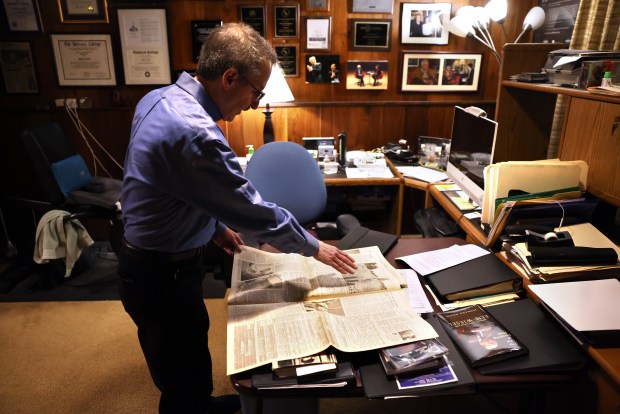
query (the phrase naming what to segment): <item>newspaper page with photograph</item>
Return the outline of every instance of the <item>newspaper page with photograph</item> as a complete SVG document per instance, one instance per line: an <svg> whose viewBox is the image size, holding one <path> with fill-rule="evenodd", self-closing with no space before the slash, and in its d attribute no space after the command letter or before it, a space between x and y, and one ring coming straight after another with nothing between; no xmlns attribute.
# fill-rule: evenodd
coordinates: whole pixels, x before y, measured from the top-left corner
<svg viewBox="0 0 620 414"><path fill-rule="evenodd" d="M280 360L297 358L320 352L331 346L345 352L356 352L392 346L413 341L438 337L436 331L414 311L408 301L406 283L400 273L387 262L377 247L371 247L346 251L355 259L358 269L354 274L341 274L314 259L295 254L281 254L265 252L244 246L234 259L231 291L228 298L227 357L227 373L230 375Z"/></svg>

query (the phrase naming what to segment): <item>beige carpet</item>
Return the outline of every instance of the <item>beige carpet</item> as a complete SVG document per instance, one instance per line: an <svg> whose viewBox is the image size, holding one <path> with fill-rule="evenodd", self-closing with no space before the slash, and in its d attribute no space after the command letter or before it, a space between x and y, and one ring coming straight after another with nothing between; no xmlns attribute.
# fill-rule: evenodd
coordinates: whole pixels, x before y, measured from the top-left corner
<svg viewBox="0 0 620 414"><path fill-rule="evenodd" d="M136 414L157 412L158 391L152 383L138 343L134 325L123 309L120 301L92 301L88 302L42 302L0 303L0 413L18 414L23 413L67 414L80 413L127 413ZM340 414L390 412L419 412L448 413L456 410L460 413L493 413L498 411L493 402L478 396L422 399L416 398L386 401L369 401L363 398L351 399L327 399L320 402L320 414ZM214 365L215 395L234 392L225 371L225 332L226 316L225 299L206 299L211 319L210 342L214 361L221 361ZM501 402L510 414L515 407L514 400L510 398Z"/></svg>

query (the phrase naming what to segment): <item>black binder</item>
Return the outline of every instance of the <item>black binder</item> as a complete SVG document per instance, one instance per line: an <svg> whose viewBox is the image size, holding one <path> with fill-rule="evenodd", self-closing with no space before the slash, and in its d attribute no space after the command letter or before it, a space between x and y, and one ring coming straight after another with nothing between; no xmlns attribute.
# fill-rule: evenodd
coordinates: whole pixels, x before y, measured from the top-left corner
<svg viewBox="0 0 620 414"><path fill-rule="evenodd" d="M428 283L443 301L447 302L494 294L517 292L521 289L522 278L492 253L431 274L426 276ZM486 292L479 289L488 289Z"/></svg>
<svg viewBox="0 0 620 414"><path fill-rule="evenodd" d="M539 308L529 299L524 299L500 305L484 308L504 325L513 335L521 340L529 348L529 354L503 361L479 368L480 374L485 375L499 374L542 373L575 371L584 367L585 361L583 355L573 341L545 315L544 311Z"/></svg>
<svg viewBox="0 0 620 414"><path fill-rule="evenodd" d="M384 256L394 246L398 239L397 235L372 230L362 226L351 229L336 245L339 249L344 250L374 246L378 246Z"/></svg>
<svg viewBox="0 0 620 414"><path fill-rule="evenodd" d="M360 375L363 383L365 395L369 398L382 398L387 396L410 395L422 394L426 396L437 394L439 395L458 394L470 394L475 392L475 382L465 362L460 355L455 345L442 328L438 320L431 315L427 320L433 327L438 334L439 341L449 349L447 357L458 380L459 381L410 389L399 389L394 376L387 376L383 367L379 361L373 364L364 365L360 367Z"/></svg>

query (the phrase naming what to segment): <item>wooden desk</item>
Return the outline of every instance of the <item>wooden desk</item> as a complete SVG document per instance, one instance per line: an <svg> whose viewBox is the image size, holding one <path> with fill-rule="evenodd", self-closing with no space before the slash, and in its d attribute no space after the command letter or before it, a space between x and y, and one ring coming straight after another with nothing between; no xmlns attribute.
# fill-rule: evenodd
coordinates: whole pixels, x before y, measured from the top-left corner
<svg viewBox="0 0 620 414"><path fill-rule="evenodd" d="M343 388L320 388L298 389L262 390L251 389L251 374L258 371L252 370L232 376L231 381L236 390L240 393L245 414L263 412L276 413L317 414L319 407L319 398L365 398L362 381L358 378L357 387ZM544 408L544 404L540 405L546 390L567 386L571 386L571 397L566 399L574 398L581 390L580 382L576 384L572 375L564 374L542 374L504 375L482 376L472 369L472 374L476 380L478 392L491 393L497 392L514 394L518 395L520 404L528 404L524 412L532 412L529 410ZM464 240L457 238L421 238L417 239L400 239L391 251L386 255L386 259L394 266L398 268L403 266L394 259L402 256L437 249L445 248L455 244L465 244ZM424 399L423 395L409 401ZM464 403L469 402L465 396Z"/></svg>
<svg viewBox="0 0 620 414"><path fill-rule="evenodd" d="M391 178L347 178L344 169L340 168L337 174L324 175L325 183L327 187L352 187L375 186L384 186L397 187L395 200L392 204L389 223L389 228L384 230L400 237L401 233L403 208L403 190L402 179L396 169L388 160L387 164L394 176Z"/></svg>

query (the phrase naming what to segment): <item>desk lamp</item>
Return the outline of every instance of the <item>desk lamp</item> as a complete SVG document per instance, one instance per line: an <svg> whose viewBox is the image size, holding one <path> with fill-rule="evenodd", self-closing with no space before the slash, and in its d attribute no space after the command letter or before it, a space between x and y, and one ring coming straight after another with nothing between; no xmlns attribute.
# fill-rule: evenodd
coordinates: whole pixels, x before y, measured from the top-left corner
<svg viewBox="0 0 620 414"><path fill-rule="evenodd" d="M271 119L271 115L274 111L270 109L270 104L294 101L294 97L285 79L281 67L276 63L273 67L270 77L264 90L265 95L260 101L259 106L265 106L265 110L263 112L265 115L265 119L263 137L265 144L274 141L275 139L273 127Z"/></svg>
<svg viewBox="0 0 620 414"><path fill-rule="evenodd" d="M508 11L507 0L490 0L485 7L481 7L465 6L460 8L452 19L443 22L443 28L460 37L473 37L492 51L497 61L501 64L501 59L488 30L489 22L493 21L501 25L504 33L504 38L507 38L504 24ZM545 18L545 11L540 7L536 6L531 9L525 17L522 27L522 31L516 39L514 43L518 43L522 36L530 30L535 30L543 25Z"/></svg>

